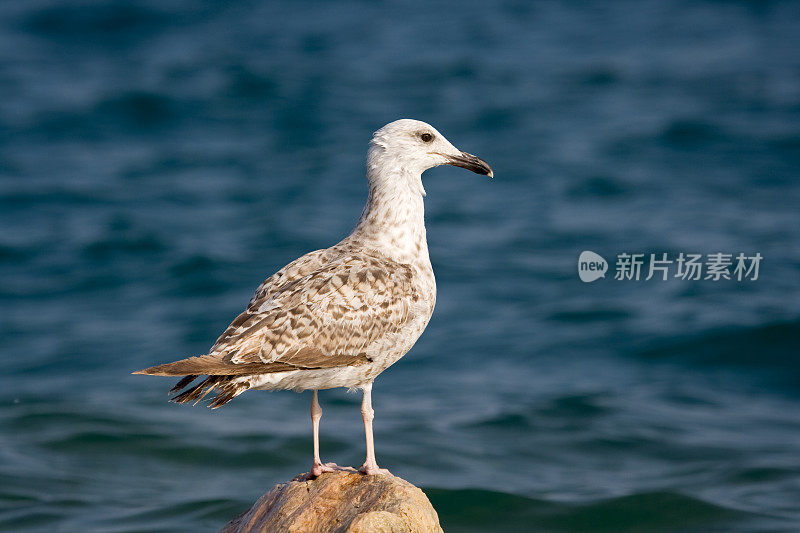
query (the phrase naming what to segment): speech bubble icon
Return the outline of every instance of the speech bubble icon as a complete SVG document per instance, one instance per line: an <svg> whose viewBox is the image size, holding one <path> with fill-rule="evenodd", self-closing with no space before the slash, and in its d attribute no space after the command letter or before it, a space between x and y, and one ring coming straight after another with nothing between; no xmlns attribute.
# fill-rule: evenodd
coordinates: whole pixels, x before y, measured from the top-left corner
<svg viewBox="0 0 800 533"><path fill-rule="evenodd" d="M595 252L589 251L583 251L580 255L578 261L578 273L581 281L588 283L604 277L609 265L604 258Z"/></svg>

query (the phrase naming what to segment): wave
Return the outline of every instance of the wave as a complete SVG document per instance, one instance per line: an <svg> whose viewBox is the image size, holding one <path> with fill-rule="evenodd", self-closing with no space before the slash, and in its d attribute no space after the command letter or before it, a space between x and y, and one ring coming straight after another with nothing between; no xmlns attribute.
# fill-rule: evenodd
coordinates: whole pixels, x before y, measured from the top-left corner
<svg viewBox="0 0 800 533"><path fill-rule="evenodd" d="M439 489L424 489L438 513L443 529L449 532L471 532L488 531L595 532L714 531L726 531L734 521L741 522L757 515L717 505L680 493L663 491L645 492L584 503L565 503L498 492L472 489L453 490Z"/></svg>
<svg viewBox="0 0 800 533"><path fill-rule="evenodd" d="M796 350L800 338L800 321L789 321L750 328L725 329L712 331L705 334L643 350L638 355L643 358L654 359L676 358L696 363L712 365L729 365L781 369L800 373L800 353Z"/></svg>

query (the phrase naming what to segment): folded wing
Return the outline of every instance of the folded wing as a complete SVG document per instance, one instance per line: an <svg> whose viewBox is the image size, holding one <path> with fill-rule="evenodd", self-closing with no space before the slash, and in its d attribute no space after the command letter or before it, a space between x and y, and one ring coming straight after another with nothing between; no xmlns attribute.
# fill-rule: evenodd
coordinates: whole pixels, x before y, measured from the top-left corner
<svg viewBox="0 0 800 533"><path fill-rule="evenodd" d="M245 311L239 315L217 341L208 354L146 369L138 373L162 375L241 375L364 364L371 360L370 349L389 335L400 331L413 317L413 310L420 297L413 287L411 267L378 255L361 253L332 255L329 251L318 251L303 257L312 256L305 268L288 266L261 286Z"/></svg>

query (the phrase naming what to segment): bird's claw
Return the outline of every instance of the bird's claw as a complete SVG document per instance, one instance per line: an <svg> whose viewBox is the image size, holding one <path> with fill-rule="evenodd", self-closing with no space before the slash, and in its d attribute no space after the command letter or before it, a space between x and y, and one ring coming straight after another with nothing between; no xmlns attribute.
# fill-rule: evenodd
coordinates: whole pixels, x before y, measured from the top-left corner
<svg viewBox="0 0 800 533"><path fill-rule="evenodd" d="M323 473L336 471L339 468L337 464L333 463L328 463L324 464L320 463L314 463L311 470L308 475L308 479L313 479L319 476Z"/></svg>
<svg viewBox="0 0 800 533"><path fill-rule="evenodd" d="M365 475L372 475L387 474L391 475L388 469L379 468L377 464L371 464L365 463L359 468L358 472Z"/></svg>

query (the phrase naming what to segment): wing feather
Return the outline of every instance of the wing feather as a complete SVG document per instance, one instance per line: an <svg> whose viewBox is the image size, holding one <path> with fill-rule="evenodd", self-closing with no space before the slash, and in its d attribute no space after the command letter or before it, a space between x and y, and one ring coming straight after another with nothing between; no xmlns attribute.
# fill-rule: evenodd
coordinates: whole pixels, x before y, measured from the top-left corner
<svg viewBox="0 0 800 533"><path fill-rule="evenodd" d="M388 334L398 332L412 317L410 307L420 299L414 288L412 268L376 254L342 254L332 257L329 251L317 251L305 256L272 277L260 287L244 313L237 317L213 347L210 354L234 365L270 364L281 363L302 368L320 368L364 363L369 361L368 348Z"/></svg>

